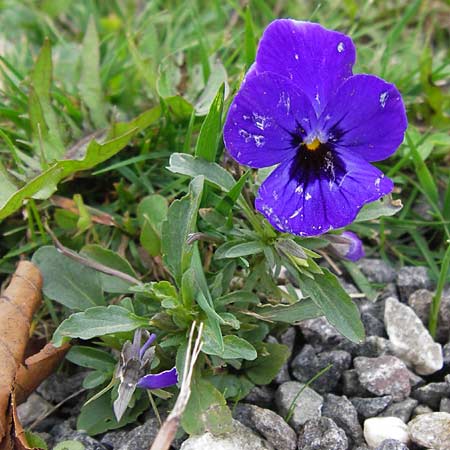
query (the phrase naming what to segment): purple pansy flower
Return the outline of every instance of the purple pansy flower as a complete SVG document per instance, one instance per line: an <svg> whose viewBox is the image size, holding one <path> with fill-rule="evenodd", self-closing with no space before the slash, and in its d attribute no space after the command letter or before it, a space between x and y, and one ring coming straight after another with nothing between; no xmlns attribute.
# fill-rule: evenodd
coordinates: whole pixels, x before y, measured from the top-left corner
<svg viewBox="0 0 450 450"><path fill-rule="evenodd" d="M128 406L136 387L148 389L161 389L175 385L178 381L178 374L175 367L157 374L142 375L153 359L155 354L155 348L151 346L156 339L156 335L152 333L141 347L142 334L142 330L139 329L135 331L133 342L127 341L124 345L120 357L120 362L116 372L116 376L120 381L118 389L118 396L113 405L116 418L120 421Z"/></svg>
<svg viewBox="0 0 450 450"><path fill-rule="evenodd" d="M304 236L318 235L333 229L343 227L352 222L363 205L378 199L392 190L394 183L370 163L388 158L402 142L407 125L405 110L401 96L395 86L375 76L363 74L352 75L352 67L355 61L355 48L351 39L343 34L325 29L320 24L282 19L273 22L267 27L259 44L256 59L231 105L224 129L224 139L227 150L240 163L257 169L279 164L260 186L255 206L277 230Z"/></svg>

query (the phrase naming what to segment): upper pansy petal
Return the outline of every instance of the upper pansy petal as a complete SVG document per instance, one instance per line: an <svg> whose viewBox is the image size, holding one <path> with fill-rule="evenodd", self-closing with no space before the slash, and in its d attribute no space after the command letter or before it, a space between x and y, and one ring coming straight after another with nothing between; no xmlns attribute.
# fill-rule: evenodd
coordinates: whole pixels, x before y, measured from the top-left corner
<svg viewBox="0 0 450 450"><path fill-rule="evenodd" d="M305 236L319 235L333 229L344 227L352 222L363 205L373 201L390 192L393 187L392 181L383 176L381 171L356 155L343 151L327 152L322 165L314 167L305 163L298 155L293 159L283 163L273 171L260 187L255 204L257 209L264 214L271 224L280 231Z"/></svg>
<svg viewBox="0 0 450 450"><path fill-rule="evenodd" d="M329 142L339 147L344 148L356 153L368 161L377 161L385 159L393 153L403 141L405 131L407 127L407 121L405 109L401 95L395 86L375 76L360 74L350 78L342 84L337 93L327 106L319 120L319 127L327 131Z"/></svg>
<svg viewBox="0 0 450 450"><path fill-rule="evenodd" d="M351 38L339 32L328 30L316 23L297 21L289 19L278 19L271 23L266 29L260 41L256 58L256 64L258 73L269 71L285 76L292 80L299 89L306 93L318 114L324 109L328 101L335 93L344 80L352 75L352 68L356 58L356 51Z"/></svg>
<svg viewBox="0 0 450 450"><path fill-rule="evenodd" d="M224 129L224 140L227 150L238 162L255 168L268 167L290 158L295 154L296 148L299 144L294 136L307 135L316 124L317 118L309 100L303 93L298 91L288 79L272 73L262 74L254 74L244 82L234 99L230 107Z"/></svg>

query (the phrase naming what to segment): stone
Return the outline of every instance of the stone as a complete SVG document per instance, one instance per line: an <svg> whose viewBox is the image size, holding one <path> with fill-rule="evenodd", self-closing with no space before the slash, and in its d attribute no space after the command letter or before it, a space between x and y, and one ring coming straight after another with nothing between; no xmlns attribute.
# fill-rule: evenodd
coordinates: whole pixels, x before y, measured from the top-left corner
<svg viewBox="0 0 450 450"><path fill-rule="evenodd" d="M421 403L426 405L435 410L439 409L440 400L444 397L450 397L450 385L445 382L438 382L434 383L430 383L424 386L420 387L413 391L411 396L416 399Z"/></svg>
<svg viewBox="0 0 450 450"><path fill-rule="evenodd" d="M449 342L443 346L443 362L444 366L446 369L450 369L450 342Z"/></svg>
<svg viewBox="0 0 450 450"><path fill-rule="evenodd" d="M408 370L403 362L399 359L393 356L384 355L376 358L356 357L353 362L361 384L366 389L370 392L378 396L391 395L395 401L399 401L409 396L410 392L410 386Z"/></svg>
<svg viewBox="0 0 450 450"><path fill-rule="evenodd" d="M433 411L429 406L421 404L418 404L414 409L412 413L412 416L413 418L419 415L428 414L433 413Z"/></svg>
<svg viewBox="0 0 450 450"><path fill-rule="evenodd" d="M439 409L440 412L443 412L450 413L450 398L442 398L440 402Z"/></svg>
<svg viewBox="0 0 450 450"><path fill-rule="evenodd" d="M388 395L383 397L370 398L354 397L350 399L351 402L356 409L360 417L364 419L377 416L385 410L391 404L393 400L392 396Z"/></svg>
<svg viewBox="0 0 450 450"><path fill-rule="evenodd" d="M400 402L394 403L387 407L386 410L381 413L381 416L386 417L396 417L400 419L405 423L409 421L414 410L418 404L417 400L410 398L408 398Z"/></svg>
<svg viewBox="0 0 450 450"><path fill-rule="evenodd" d="M38 419L43 417L53 409L53 405L47 401L39 395L37 393L33 392L28 398L25 402L17 406L17 413L20 421L23 427L28 428L32 424Z"/></svg>
<svg viewBox="0 0 450 450"><path fill-rule="evenodd" d="M299 382L291 381L279 386L275 394L275 401L278 411L282 417L286 417L295 399L295 402L292 416L289 422L290 425L296 430L308 420L320 417L324 398L312 389ZM302 391L298 398L297 396L301 389Z"/></svg>
<svg viewBox="0 0 450 450"><path fill-rule="evenodd" d="M368 312L362 312L361 315L361 319L365 328L366 336L376 336L385 337L386 335L385 329L383 321L379 319L375 316Z"/></svg>
<svg viewBox="0 0 450 450"><path fill-rule="evenodd" d="M426 327L428 327L428 323L432 301L434 293L426 289L419 289L411 294L408 299L408 304L416 313ZM446 295L442 295L438 318L438 323L436 331L436 341L443 343L447 342L449 338L450 314L450 296Z"/></svg>
<svg viewBox="0 0 450 450"><path fill-rule="evenodd" d="M396 277L396 274L394 268L383 260L379 259L373 259L365 258L358 261L357 265L370 282L381 284L385 284L394 281Z"/></svg>
<svg viewBox="0 0 450 450"><path fill-rule="evenodd" d="M200 435L195 435L188 438L181 446L181 450L274 450L273 446L236 420L233 420L232 426L233 428L231 432L219 435L214 435L208 432ZM148 445L141 448L148 448Z"/></svg>
<svg viewBox="0 0 450 450"><path fill-rule="evenodd" d="M278 373L274 379L274 383L278 384L278 385L291 380L292 379L290 375L288 363L284 363L281 367Z"/></svg>
<svg viewBox="0 0 450 450"><path fill-rule="evenodd" d="M341 384L343 394L348 397L359 396L361 397L369 394L367 390L363 387L359 380L358 374L355 369L349 369L351 370L344 371L342 375Z"/></svg>
<svg viewBox="0 0 450 450"><path fill-rule="evenodd" d="M318 317L320 318L310 319L303 321L298 325L307 342L312 345L321 349L321 350L334 348L338 344L348 340L340 334L326 319L325 317Z"/></svg>
<svg viewBox="0 0 450 450"><path fill-rule="evenodd" d="M339 382L343 371L349 369L351 362L351 356L348 352L341 350L327 351L317 354L311 345L305 345L297 356L293 359L291 366L293 375L298 381L306 383L320 371L332 363L330 368L313 382L310 385L314 390L322 394L333 391Z"/></svg>
<svg viewBox="0 0 450 450"><path fill-rule="evenodd" d="M114 450L139 450L149 448L153 442L160 428L158 420L154 417L150 417L145 423L127 431L119 430L110 432L105 434L101 441L102 444L111 445L113 446Z"/></svg>
<svg viewBox="0 0 450 450"><path fill-rule="evenodd" d="M362 429L358 419L358 414L352 403L344 396L339 396L332 394L327 394L324 403L322 410L322 415L331 419L337 424L337 426L343 429L349 439L349 444L358 444L362 443Z"/></svg>
<svg viewBox="0 0 450 450"><path fill-rule="evenodd" d="M370 448L375 448L387 439L394 439L405 444L407 444L409 440L408 429L406 424L401 420L395 417L377 417L364 420L364 437Z"/></svg>
<svg viewBox="0 0 450 450"><path fill-rule="evenodd" d="M39 394L46 400L51 403L57 404L63 401L76 392L82 389L82 385L86 372L81 372L70 376L68 376L62 373L54 373L40 384L36 391ZM72 401L77 403L77 398ZM65 404L70 406L70 401Z"/></svg>
<svg viewBox="0 0 450 450"><path fill-rule="evenodd" d="M400 269L397 273L396 282L400 297L401 302L406 302L411 294L415 291L419 289L429 289L432 287L432 283L428 275L428 271L426 267L420 266L407 266Z"/></svg>
<svg viewBox="0 0 450 450"><path fill-rule="evenodd" d="M417 375L413 372L410 370L408 370L409 374L409 382L410 380L411 389L415 389L424 385L425 385L425 380L421 377Z"/></svg>
<svg viewBox="0 0 450 450"><path fill-rule="evenodd" d="M363 343L357 346L353 352L354 357L359 356L374 357L386 355L392 355L391 345L388 339L378 336L368 336Z"/></svg>
<svg viewBox="0 0 450 450"><path fill-rule="evenodd" d="M332 419L325 417L308 420L300 431L298 441L298 449L305 450L348 450L348 440L344 431L338 427Z"/></svg>
<svg viewBox="0 0 450 450"><path fill-rule="evenodd" d="M267 386L255 386L245 398L246 402L254 404L261 407L269 407L273 405L274 397L275 394L273 390Z"/></svg>
<svg viewBox="0 0 450 450"><path fill-rule="evenodd" d="M382 441L380 445L376 447L376 449L374 450L409 450L407 446L402 442L395 439L387 439L383 441Z"/></svg>
<svg viewBox="0 0 450 450"><path fill-rule="evenodd" d="M393 297L389 297L386 301L385 314L385 323L388 336L391 343L394 354L407 363L413 366L416 373L420 375L427 375L432 374L439 370L443 367L443 358L441 345L434 342L430 334L416 314L410 307L401 303Z"/></svg>
<svg viewBox="0 0 450 450"><path fill-rule="evenodd" d="M279 341L283 344L286 345L291 353L293 352L296 340L296 331L295 327L292 326L288 328L280 335Z"/></svg>
<svg viewBox="0 0 450 450"><path fill-rule="evenodd" d="M430 414L425 414L418 416L409 423L408 426L409 433L413 442L421 446L434 449L433 450L450 450L450 414L443 412L435 412Z"/></svg>
<svg viewBox="0 0 450 450"><path fill-rule="evenodd" d="M55 426L51 431L53 442L53 446L63 441L72 440L79 442L83 444L86 450L99 450L104 448L99 441L87 435L85 432L81 431L75 430L75 418L71 418ZM53 447L50 444L49 448Z"/></svg>
<svg viewBox="0 0 450 450"><path fill-rule="evenodd" d="M244 425L263 436L276 450L295 450L297 437L295 432L284 420L284 419L274 412L268 409L264 409L254 405L240 403L233 409L233 417Z"/></svg>

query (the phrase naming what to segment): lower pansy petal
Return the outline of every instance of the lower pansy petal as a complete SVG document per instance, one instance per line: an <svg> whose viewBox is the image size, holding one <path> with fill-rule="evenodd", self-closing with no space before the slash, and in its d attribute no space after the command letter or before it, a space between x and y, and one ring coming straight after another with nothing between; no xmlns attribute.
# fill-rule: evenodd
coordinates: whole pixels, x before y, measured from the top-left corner
<svg viewBox="0 0 450 450"><path fill-rule="evenodd" d="M405 108L400 94L395 86L375 76L362 74L353 76L343 83L336 94L329 103L319 119L319 127L327 132L329 143L351 150L368 161L379 161L387 158L393 153L403 141L407 123Z"/></svg>
<svg viewBox="0 0 450 450"><path fill-rule="evenodd" d="M178 380L178 373L175 367L171 369L157 374L150 374L146 375L139 379L136 387L147 389L161 389L172 386L177 384Z"/></svg>
<svg viewBox="0 0 450 450"><path fill-rule="evenodd" d="M287 79L281 76L271 73L256 74L252 73L244 82L230 107L224 128L224 142L228 151L238 162L255 168L268 167L284 160L292 158L299 144L299 137L307 135L316 125L316 116L310 102L304 94L300 91Z"/></svg>
<svg viewBox="0 0 450 450"><path fill-rule="evenodd" d="M344 151L329 151L322 155L322 161L308 161L298 155L293 159L282 164L273 171L260 187L255 204L257 208L277 230L304 236L312 236L322 234L332 229L344 227L352 222L364 204L374 201L390 192L393 187L392 181L384 176L382 172L360 157Z"/></svg>

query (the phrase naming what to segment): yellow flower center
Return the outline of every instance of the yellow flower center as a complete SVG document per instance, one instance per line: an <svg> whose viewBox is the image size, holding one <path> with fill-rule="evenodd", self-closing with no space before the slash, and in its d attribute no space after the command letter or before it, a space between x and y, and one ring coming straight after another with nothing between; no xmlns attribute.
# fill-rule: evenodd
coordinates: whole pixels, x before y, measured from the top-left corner
<svg viewBox="0 0 450 450"><path fill-rule="evenodd" d="M321 143L318 138L315 138L311 143L307 143L306 146L308 150L313 151L317 150Z"/></svg>

